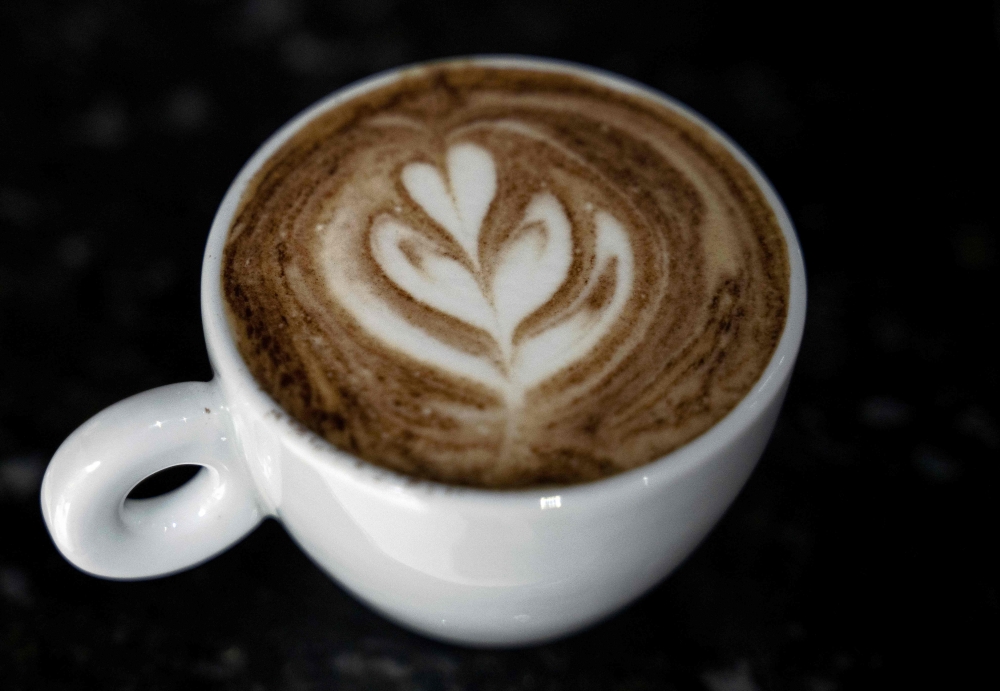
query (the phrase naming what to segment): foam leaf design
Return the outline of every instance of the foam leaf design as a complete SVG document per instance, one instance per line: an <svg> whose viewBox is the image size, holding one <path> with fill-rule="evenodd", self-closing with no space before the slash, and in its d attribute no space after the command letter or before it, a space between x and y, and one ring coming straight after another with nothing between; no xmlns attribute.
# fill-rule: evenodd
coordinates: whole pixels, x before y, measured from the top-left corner
<svg viewBox="0 0 1000 691"><path fill-rule="evenodd" d="M481 227L497 190L495 164L489 152L471 143L454 144L446 154L447 181L436 167L423 162L405 165L401 175L407 194L463 249L466 261L454 259L438 243L387 213L374 219L369 239L373 256L391 282L417 301L492 335L502 362L487 359L474 364L475 356L459 351L396 316L385 313L378 319L367 319L368 325L391 342L405 343L398 335L410 331L410 343L423 343L412 355L454 369L494 387L499 385L509 406L518 406L525 391L586 355L607 333L630 295L633 278L633 255L624 227L610 213L594 210L595 256L584 290L546 330L515 345L514 336L524 320L551 301L568 277L574 254L572 225L560 200L550 192L537 193L530 201L518 226L500 249L492 276L484 276L478 252Z"/></svg>
<svg viewBox="0 0 1000 691"><path fill-rule="evenodd" d="M587 287L565 311L565 318L548 329L520 344L516 354L513 370L522 386L526 388L541 382L583 356L604 337L621 311L631 292L634 272L634 262L630 243L623 227L612 215L599 210L595 215L596 249L594 266L587 282ZM601 282L602 278L613 278L614 286L610 299L598 307L588 306Z"/></svg>
<svg viewBox="0 0 1000 691"><path fill-rule="evenodd" d="M444 228L465 251L474 266L478 267L478 244L481 225L496 192L496 171L492 156L485 150L473 144L465 143L452 146L447 153L448 183L444 181L437 168L427 163L410 163L402 170L402 181L411 198L419 204L431 218Z"/></svg>
<svg viewBox="0 0 1000 691"><path fill-rule="evenodd" d="M440 253L432 243L408 226L391 217L384 216L377 219L372 229L371 246L374 257L390 280L411 296L439 311L490 332L494 329L494 322L491 318L491 308L486 302L475 279L461 263Z"/></svg>
<svg viewBox="0 0 1000 691"><path fill-rule="evenodd" d="M572 258L572 243L570 223L560 202L551 193L542 193L535 196L528 205L520 227L502 249L492 283L493 301L497 323L496 337L502 353L509 359L513 353L513 338L518 325L527 317L549 301L566 278Z"/></svg>

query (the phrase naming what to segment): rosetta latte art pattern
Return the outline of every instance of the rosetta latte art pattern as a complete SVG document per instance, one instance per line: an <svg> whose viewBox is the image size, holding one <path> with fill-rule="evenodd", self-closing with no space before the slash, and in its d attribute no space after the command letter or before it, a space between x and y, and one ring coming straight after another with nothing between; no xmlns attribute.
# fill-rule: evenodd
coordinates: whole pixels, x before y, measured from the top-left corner
<svg viewBox="0 0 1000 691"><path fill-rule="evenodd" d="M433 165L413 162L402 169L403 188L437 226L445 230L460 253L460 258L449 258L447 250L391 214L376 216L370 232L371 254L388 280L416 301L490 335L493 348L477 357L443 342L395 313L364 283L351 279L348 254L332 249L326 276L332 293L370 333L412 357L480 383L501 393L508 408L519 409L526 391L581 358L606 334L629 297L632 281L632 254L627 236L619 221L603 210L593 209L595 257L581 293L544 329L529 335L518 335L518 325L549 302L568 277L574 252L571 223L559 199L549 191L533 194L520 219L491 263L480 261L480 235L483 221L496 193L496 170L491 154L474 144L462 143L451 146L446 154L447 182ZM604 279L610 284L610 295L594 308L589 302ZM322 230L333 247L344 231L335 222Z"/></svg>
<svg viewBox="0 0 1000 691"><path fill-rule="evenodd" d="M368 461L425 479L489 488L590 481L649 462L701 433L734 407L764 370L784 326L788 273L785 245L772 213L746 171L702 129L662 105L614 93L574 76L452 65L423 71L322 114L285 144L256 176L232 225L223 264L223 287L238 347L263 388L298 420L334 444Z"/></svg>

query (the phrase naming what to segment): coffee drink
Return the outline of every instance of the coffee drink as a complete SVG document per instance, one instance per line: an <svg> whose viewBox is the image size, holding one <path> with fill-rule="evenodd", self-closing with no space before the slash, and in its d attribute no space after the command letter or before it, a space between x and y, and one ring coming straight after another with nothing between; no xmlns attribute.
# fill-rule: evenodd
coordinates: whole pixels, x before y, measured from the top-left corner
<svg viewBox="0 0 1000 691"><path fill-rule="evenodd" d="M232 223L222 264L222 287L236 344L259 385L293 417L334 445L369 462L420 478L461 485L501 488L590 481L651 462L706 431L744 398L765 369L784 329L789 289L789 262L782 231L764 195L750 175L714 135L664 102L571 72L455 61L420 67L327 109L299 129L274 153L249 184Z"/></svg>

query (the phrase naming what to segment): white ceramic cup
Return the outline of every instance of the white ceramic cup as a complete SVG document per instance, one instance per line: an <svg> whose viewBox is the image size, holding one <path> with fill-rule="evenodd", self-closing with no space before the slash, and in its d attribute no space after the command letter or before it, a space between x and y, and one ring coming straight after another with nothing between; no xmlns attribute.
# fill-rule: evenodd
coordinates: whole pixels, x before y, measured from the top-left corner
<svg viewBox="0 0 1000 691"><path fill-rule="evenodd" d="M408 68L392 70L338 91L294 118L260 148L233 181L213 221L202 266L202 310L207 347L215 373L213 381L175 384L144 392L109 407L81 426L60 446L46 472L41 491L43 515L53 539L65 557L81 570L106 578L137 579L160 576L194 566L234 544L268 515L278 519L309 556L342 586L392 620L432 637L463 644L501 646L540 642L574 632L622 608L660 581L692 551L734 499L761 455L775 423L795 361L803 329L806 298L804 267L794 229L775 191L747 156L708 122L679 103L644 86L598 70L548 60L488 56L475 62L576 74L624 92L637 94L675 109L713 133L750 172L774 210L787 242L791 270L789 310L783 335L764 374L738 406L704 434L659 460L613 477L581 485L511 491L472 489L419 481L360 461L296 424L257 385L234 344L224 312L220 281L220 260L231 219L247 183L268 158L305 123L327 109L399 78ZM204 468L182 488L152 499L127 500L135 485L156 471L179 464L200 464Z"/></svg>

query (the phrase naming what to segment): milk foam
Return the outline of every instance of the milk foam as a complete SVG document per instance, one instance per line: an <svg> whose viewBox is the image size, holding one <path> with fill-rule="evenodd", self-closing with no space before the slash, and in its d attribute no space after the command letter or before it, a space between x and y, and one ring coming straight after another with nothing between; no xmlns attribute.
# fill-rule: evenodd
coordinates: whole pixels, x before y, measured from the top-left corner
<svg viewBox="0 0 1000 691"><path fill-rule="evenodd" d="M375 218L369 235L372 255L383 272L400 290L422 304L483 331L490 335L500 356L498 361L486 355L472 356L410 322L364 280L350 271L351 259L337 241L349 234L339 224L349 222L346 214L328 225L316 227L326 249L324 275L328 290L370 334L409 357L497 390L510 407L519 407L526 390L585 356L607 331L627 301L632 282L632 250L622 225L606 211L593 209L597 238L596 263L580 295L545 329L527 338L514 339L519 324L550 301L567 279L574 252L571 224L559 199L545 191L534 195L488 273L481 262L479 241L482 224L497 189L495 162L489 151L470 143L453 144L447 151L447 180L436 167L426 163L409 163L400 175L407 194L432 220L444 228L462 251L461 258L451 258L430 238L388 213ZM586 305L598 277L614 266L615 283L611 300L593 310Z"/></svg>
<svg viewBox="0 0 1000 691"><path fill-rule="evenodd" d="M293 137L259 172L233 222L223 264L223 286L238 347L260 384L290 413L334 444L370 461L413 475L451 483L504 487L591 480L648 462L703 432L742 399L763 370L783 329L788 286L787 251L773 214L749 175L710 135L678 113L646 99L618 94L574 76L456 64L424 71L322 114Z"/></svg>

